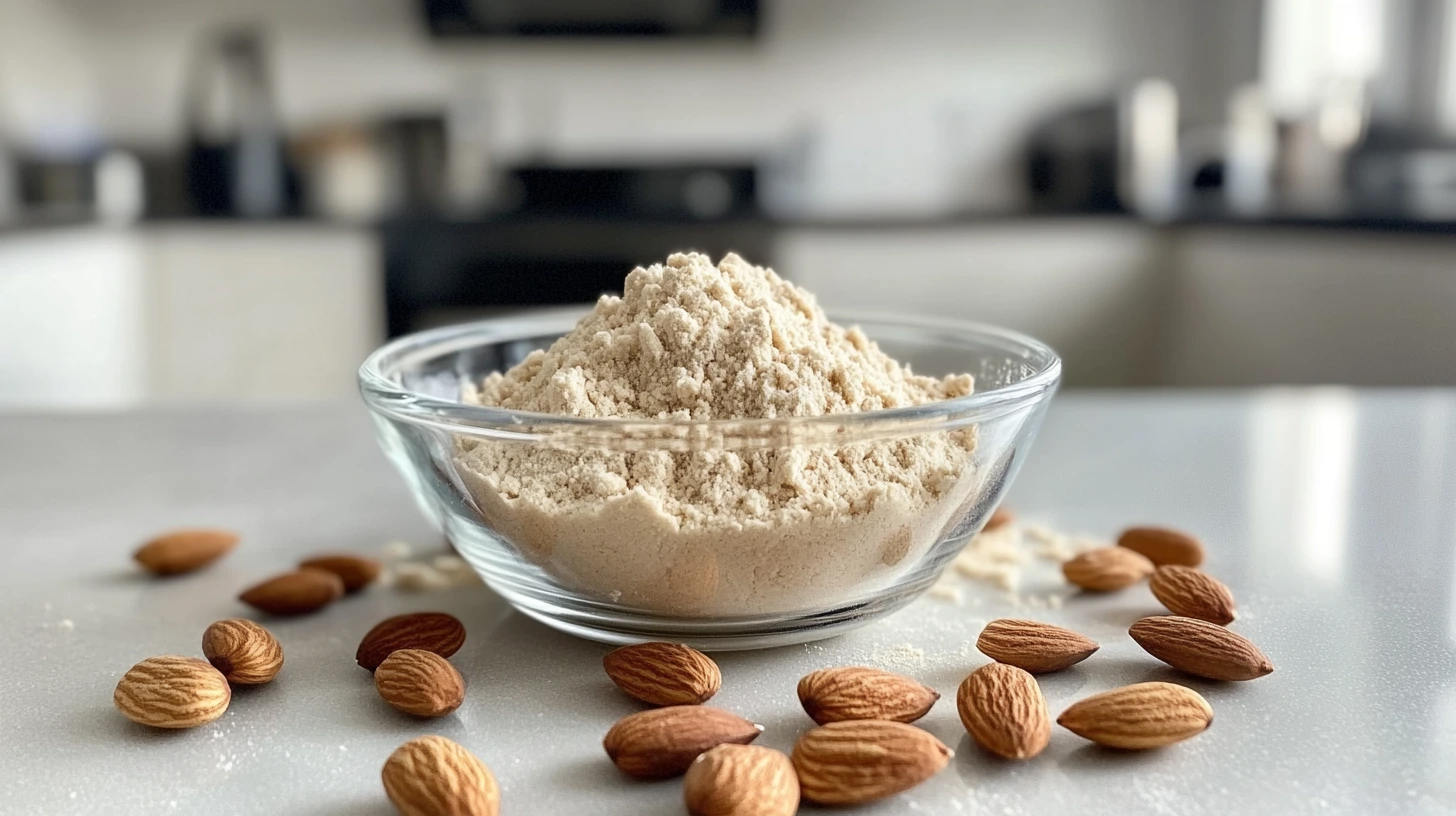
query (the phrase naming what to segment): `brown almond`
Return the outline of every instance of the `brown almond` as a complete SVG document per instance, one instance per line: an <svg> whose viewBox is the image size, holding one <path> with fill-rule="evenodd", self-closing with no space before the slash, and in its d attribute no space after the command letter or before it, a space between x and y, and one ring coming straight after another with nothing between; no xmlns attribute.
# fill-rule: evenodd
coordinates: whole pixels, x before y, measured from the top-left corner
<svg viewBox="0 0 1456 816"><path fill-rule="evenodd" d="M994 660L1035 674L1062 670L1082 661L1097 651L1100 645L1085 636L1064 628L1041 622L1017 619L1000 619L992 621L984 627L977 641L977 649Z"/></svg>
<svg viewBox="0 0 1456 816"><path fill-rule="evenodd" d="M497 782L487 766L461 745L441 736L425 736L406 742L394 751L383 766L381 776L387 796L403 816L497 816L500 808L500 792Z"/></svg>
<svg viewBox="0 0 1456 816"><path fill-rule="evenodd" d="M818 724L850 720L886 720L911 723L924 716L939 698L939 692L909 677L868 667L848 666L822 669L804 676L798 683L797 692L804 710Z"/></svg>
<svg viewBox="0 0 1456 816"><path fill-rule="evenodd" d="M992 531L1008 525L1014 523L1016 517L1013 511L1008 507L1004 505L999 505L992 513L983 528L983 531Z"/></svg>
<svg viewBox="0 0 1456 816"><path fill-rule="evenodd" d="M721 673L716 663L702 652L681 644L662 642L650 642L621 647L603 656L603 666L608 676L623 692L640 701L659 706L699 704L711 698L721 687Z"/></svg>
<svg viewBox="0 0 1456 816"><path fill-rule="evenodd" d="M1156 616L1142 619L1133 624L1129 631L1133 639L1151 655L1181 671L1197 676L1215 680L1238 681L1252 680L1269 674L1275 670L1268 658L1248 639L1219 625L1188 617Z"/></svg>
<svg viewBox="0 0 1456 816"><path fill-rule="evenodd" d="M1204 561L1204 546L1195 536L1175 530L1155 527L1135 527L1122 531L1116 544L1147 557L1155 566L1174 565L1197 567Z"/></svg>
<svg viewBox="0 0 1456 816"><path fill-rule="evenodd" d="M364 636L356 652L356 660L360 666L373 671L393 652L400 649L422 649L448 658L460 649L466 639L466 632L462 623L453 616L442 612L417 612L388 618L375 626Z"/></svg>
<svg viewBox="0 0 1456 816"><path fill-rule="evenodd" d="M1129 549L1118 547L1104 547L1083 552L1062 564L1062 571L1068 581L1086 590L1104 592L1122 589L1144 579L1154 571L1154 565L1145 557Z"/></svg>
<svg viewBox="0 0 1456 816"><path fill-rule="evenodd" d="M202 641L202 650L209 663L221 673L230 684L253 685L268 683L276 677L283 665L284 657L280 644L268 630L253 621L241 619L228 619L215 622L206 629Z"/></svg>
<svg viewBox="0 0 1456 816"><path fill-rule="evenodd" d="M461 675L448 660L432 652L415 649L401 649L394 652L379 665L374 674L374 682L380 697L397 710L414 716L430 718L444 716L458 709L464 700L465 684Z"/></svg>
<svg viewBox="0 0 1456 816"><path fill-rule="evenodd" d="M812 729L800 737L792 752L791 759L798 774L801 794L804 799L823 805L854 805L879 800L912 788L933 776L947 765L954 753L930 733L911 725L881 719L832 723Z"/></svg>
<svg viewBox="0 0 1456 816"><path fill-rule="evenodd" d="M608 757L625 773L638 779L661 779L683 774L700 753L723 743L748 744L761 734L763 727L727 711L698 705L664 707L635 713L619 720L606 734L603 745Z"/></svg>
<svg viewBox="0 0 1456 816"><path fill-rule="evenodd" d="M335 574L342 580L346 594L356 592L373 582L381 574L382 566L377 560L354 554L340 553L315 556L300 562L300 567L324 570Z"/></svg>
<svg viewBox="0 0 1456 816"><path fill-rule="evenodd" d="M343 584L336 574L322 570L302 569L297 571L277 576L245 590L239 597L241 601L261 611L278 616L289 616L305 614L317 611L341 597L344 592Z"/></svg>
<svg viewBox="0 0 1456 816"><path fill-rule="evenodd" d="M1227 625L1235 620L1235 601L1228 587L1216 579L1194 568L1176 565L1166 565L1157 568L1150 580L1150 591L1174 615L1199 619L1220 625Z"/></svg>
<svg viewBox="0 0 1456 816"><path fill-rule="evenodd" d="M220 672L204 660L179 656L158 656L141 661L128 670L118 683L114 693L114 705L125 717L134 722L158 728L177 729L191 728L211 722L222 716L230 703L231 691L227 681Z"/></svg>
<svg viewBox="0 0 1456 816"><path fill-rule="evenodd" d="M1022 760L1034 757L1045 749L1050 740L1051 722L1046 703L1038 684L1031 674L1017 667L998 663L991 663L972 672L960 685L957 696L957 707L962 723L975 741L989 752L1010 760Z"/></svg>
<svg viewBox="0 0 1456 816"><path fill-rule="evenodd" d="M1195 691L1172 683L1146 682L1122 687L1088 697L1072 705L1058 717L1057 723L1080 736L1105 746L1124 749L1146 749L1159 747L1185 740L1206 730L1212 722L1213 712L1206 700Z"/></svg>
<svg viewBox="0 0 1456 816"><path fill-rule="evenodd" d="M134 559L150 572L160 576L178 575L198 570L216 561L231 551L241 539L237 533L219 529L194 528L173 531L151 539L134 552Z"/></svg>
<svg viewBox="0 0 1456 816"><path fill-rule="evenodd" d="M689 816L792 816L797 812L800 796L797 775L789 758L781 752L764 747L751 745L723 744L710 749L698 757L687 770L683 782L684 800Z"/></svg>

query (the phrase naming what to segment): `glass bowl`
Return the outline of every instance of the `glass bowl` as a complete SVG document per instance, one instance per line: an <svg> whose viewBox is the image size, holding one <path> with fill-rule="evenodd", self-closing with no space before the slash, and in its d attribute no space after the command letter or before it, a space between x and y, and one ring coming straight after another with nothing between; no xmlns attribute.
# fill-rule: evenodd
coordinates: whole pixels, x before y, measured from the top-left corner
<svg viewBox="0 0 1456 816"><path fill-rule="evenodd" d="M891 613L924 592L983 524L1018 472L1060 378L1061 361L1051 349L1032 338L991 326L925 319L829 313L841 325L858 325L892 357L929 376L968 372L976 378L974 394L931 404L860 413L764 420L664 421L578 418L484 407L465 401L463 392L492 372L505 370L572 329L587 309L539 312L422 332L394 340L373 353L360 368L360 385L384 451L405 478L420 506L490 587L527 615L581 637L617 644L662 639L718 650L769 647L829 637ZM595 501L596 485L574 483L578 462L615 461L616 472L636 474L641 467L669 468L692 496L708 495L719 480L767 468L849 480L847 492L786 512L760 512L749 501L741 516L690 503L668 505L614 476ZM548 506L526 499L521 480L549 480L578 492L571 502ZM891 468L882 481L874 467Z"/></svg>

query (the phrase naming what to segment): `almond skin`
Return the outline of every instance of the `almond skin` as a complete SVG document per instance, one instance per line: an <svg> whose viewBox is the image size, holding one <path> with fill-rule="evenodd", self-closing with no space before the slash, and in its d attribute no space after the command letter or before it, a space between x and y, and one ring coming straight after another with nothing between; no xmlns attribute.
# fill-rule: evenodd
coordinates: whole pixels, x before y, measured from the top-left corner
<svg viewBox="0 0 1456 816"><path fill-rule="evenodd" d="M977 649L997 662L1017 667L1033 674L1059 671L1082 661L1097 651L1099 647L1097 643L1073 631L1046 623L1017 619L999 619L990 622L982 631L977 642Z"/></svg>
<svg viewBox="0 0 1456 816"><path fill-rule="evenodd" d="M939 693L909 677L872 668L851 666L822 669L804 676L798 683L797 692L804 710L818 724L851 720L886 720L911 723L924 716L940 697Z"/></svg>
<svg viewBox="0 0 1456 816"><path fill-rule="evenodd" d="M134 554L134 559L150 572L159 576L179 575L200 569L216 561L231 551L241 539L237 534L228 530L197 528L176 530L156 537L142 545Z"/></svg>
<svg viewBox="0 0 1456 816"><path fill-rule="evenodd" d="M748 744L761 734L763 727L727 711L698 705L664 707L635 713L619 720L606 734L603 745L608 756L625 774L640 779L662 779L683 774L698 756L712 747L726 743Z"/></svg>
<svg viewBox="0 0 1456 816"><path fill-rule="evenodd" d="M382 566L377 560L353 554L341 553L316 556L300 562L300 568L318 569L333 573L341 579L346 593L353 593L362 589L377 579L382 570Z"/></svg>
<svg viewBox="0 0 1456 816"><path fill-rule="evenodd" d="M790 759L780 751L753 745L724 744L715 747L700 755L688 769L683 780L684 800L689 816L792 816L797 812L800 796L798 779Z"/></svg>
<svg viewBox="0 0 1456 816"><path fill-rule="evenodd" d="M147 659L133 666L119 681L114 692L114 704L123 715L133 722L158 728L179 729L191 728L214 721L224 714L230 702L231 691L227 681L219 671L205 661L195 658L176 656L161 656Z"/></svg>
<svg viewBox="0 0 1456 816"><path fill-rule="evenodd" d="M1252 680L1272 673L1274 668L1268 658L1248 639L1221 626L1194 618L1171 616L1158 616L1141 619L1128 630L1133 639L1151 655L1186 673L1214 680L1235 681Z"/></svg>
<svg viewBox="0 0 1456 816"><path fill-rule="evenodd" d="M1204 561L1204 547L1196 537L1176 530L1154 527L1135 527L1122 531L1116 544L1142 555L1158 566L1173 565L1196 567Z"/></svg>
<svg viewBox="0 0 1456 816"><path fill-rule="evenodd" d="M1010 524L1014 523L1016 517L1013 511L1008 507L1004 505L999 505L993 512L983 527L983 531L992 531Z"/></svg>
<svg viewBox="0 0 1456 816"><path fill-rule="evenodd" d="M1155 748L1185 740L1206 730L1212 722L1213 712L1206 700L1195 691L1175 684L1160 682L1146 682L1118 688L1083 699L1065 710L1056 722L1080 736L1105 746L1133 750Z"/></svg>
<svg viewBox="0 0 1456 816"><path fill-rule="evenodd" d="M379 695L396 710L419 717L431 718L443 716L453 712L464 702L465 684L461 675L449 661L429 651L413 649L401 649L394 652L379 665L374 674L374 682Z"/></svg>
<svg viewBox="0 0 1456 816"><path fill-rule="evenodd" d="M321 570L304 569L277 576L245 590L239 597L241 601L263 612L278 616L294 616L318 611L344 595L343 582L333 573Z"/></svg>
<svg viewBox="0 0 1456 816"><path fill-rule="evenodd" d="M1122 589L1144 579L1154 571L1154 565L1148 559L1133 551L1122 547L1105 547L1086 551L1063 563L1062 572L1069 582L1086 590L1104 592Z"/></svg>
<svg viewBox="0 0 1456 816"><path fill-rule="evenodd" d="M1010 665L992 663L975 670L960 685L957 697L957 707L962 723L974 740L986 750L1008 760L1023 760L1037 756L1046 748L1050 740L1051 722L1045 700L1035 679L1030 673Z"/></svg>
<svg viewBox="0 0 1456 816"><path fill-rule="evenodd" d="M416 612L389 618L374 626L362 639L356 653L356 660L360 666L373 671L393 652L400 649L422 649L447 658L461 649L466 637L465 627L454 616L441 612Z"/></svg>
<svg viewBox="0 0 1456 816"><path fill-rule="evenodd" d="M663 642L652 642L620 647L603 657L603 666L608 676L623 692L640 701L659 706L700 704L711 698L721 687L721 673L716 663L700 651L680 644Z"/></svg>
<svg viewBox="0 0 1456 816"><path fill-rule="evenodd" d="M798 775L801 794L804 799L823 805L852 805L883 799L914 787L937 773L948 763L954 753L930 733L911 725L884 720L839 721L815 728L801 736L794 748L791 759Z"/></svg>
<svg viewBox="0 0 1456 816"><path fill-rule="evenodd" d="M395 750L384 764L381 775L387 796L403 816L499 816L500 792L497 782L487 766L461 745L441 736L425 736L405 743Z"/></svg>
<svg viewBox="0 0 1456 816"><path fill-rule="evenodd" d="M1192 567L1173 565L1157 567L1150 581L1150 589L1155 597L1174 615L1199 619L1220 625L1227 625L1235 620L1235 602L1231 591L1220 581Z"/></svg>
<svg viewBox="0 0 1456 816"><path fill-rule="evenodd" d="M284 661L283 651L277 640L267 629L252 621L241 619L228 619L215 622L205 630L202 641L202 650L210 664L220 672L230 684L254 685L267 683L274 679L281 669Z"/></svg>

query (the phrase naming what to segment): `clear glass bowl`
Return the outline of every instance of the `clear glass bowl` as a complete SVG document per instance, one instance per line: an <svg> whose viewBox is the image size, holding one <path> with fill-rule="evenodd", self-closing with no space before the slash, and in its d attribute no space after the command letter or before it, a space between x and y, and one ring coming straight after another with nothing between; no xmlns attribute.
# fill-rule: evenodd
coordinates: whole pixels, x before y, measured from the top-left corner
<svg viewBox="0 0 1456 816"><path fill-rule="evenodd" d="M483 407L463 401L464 387L505 369L569 331L586 310L571 308L437 329L400 338L372 353L360 370L361 391L376 423L380 445L408 482L420 506L489 585L522 612L572 634L616 644L663 638L710 649L758 648L822 639L868 622L904 606L928 588L994 510L1025 457L1060 377L1061 361L1050 348L1031 338L998 328L968 323L830 313L842 325L857 325L887 353L924 375L973 374L975 394L926 405L861 413L770 420L658 421L577 418ZM669 513L663 501L615 482L598 501L587 498L548 507L519 493L523 479L554 479L564 484L582 461L614 461L620 473L650 466L729 479L755 469L860 474L851 494L784 514L761 507L707 524L690 497ZM867 483L862 476L888 461L892 477Z"/></svg>

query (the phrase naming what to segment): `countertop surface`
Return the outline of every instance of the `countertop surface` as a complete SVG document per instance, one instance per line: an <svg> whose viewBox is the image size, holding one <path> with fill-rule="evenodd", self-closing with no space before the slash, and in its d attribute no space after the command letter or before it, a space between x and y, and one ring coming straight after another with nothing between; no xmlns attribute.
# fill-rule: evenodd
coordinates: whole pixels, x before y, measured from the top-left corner
<svg viewBox="0 0 1456 816"><path fill-rule="evenodd" d="M845 664L875 665L913 675L943 696L921 723L957 752L949 767L917 789L851 813L1152 814L1453 813L1456 801L1456 392L1319 390L1178 394L1066 394L1059 397L1009 500L1020 516L1071 533L1105 537L1132 523L1161 523L1196 531L1210 547L1208 570L1230 584L1241 605L1235 628L1259 643L1277 667L1273 675L1246 684L1216 683L1180 676L1145 654L1125 635L1128 624L1161 610L1144 586L1102 597L1079 596L1057 582L1053 563L1032 563L1015 595L959 575L892 617L832 640L769 651L719 654L725 685L713 703L766 725L760 744L786 750L811 723L796 704L795 682L812 669ZM318 550L375 550L402 539L423 553L442 546L373 442L362 406L333 405L0 418L0 519L4 520L4 568L0 570L0 814L387 814L378 770L395 745L434 732L461 741L495 770L506 814L669 814L682 812L679 780L639 784L623 778L600 750L601 737L616 719L637 709L601 673L603 646L560 634L518 614L481 586L411 593L379 586L310 617L267 621L286 649L285 669L272 685L237 692L224 718L188 732L158 732L125 721L110 703L115 683L132 663L156 654L200 655L201 632L213 620L250 613L234 599L239 590ZM1054 716L1076 699L1125 683L1159 678L1184 683L1206 694L1217 715L1209 732L1175 747L1134 754L1099 749L1058 727L1045 754L1019 765L992 760L969 741L955 713L954 692L965 674L987 661L972 646L982 624L1002 615L1039 618L1076 628L1104 644L1091 660L1041 681ZM464 707L441 721L414 721L387 708L352 658L360 636L387 615L422 609L450 610L465 622L470 638L454 659L470 686ZM232 527L245 536L237 551L205 572L166 581L143 577L129 559L139 540L184 524Z"/></svg>

